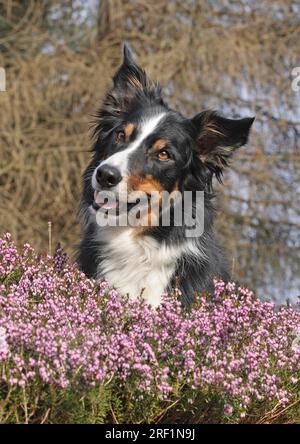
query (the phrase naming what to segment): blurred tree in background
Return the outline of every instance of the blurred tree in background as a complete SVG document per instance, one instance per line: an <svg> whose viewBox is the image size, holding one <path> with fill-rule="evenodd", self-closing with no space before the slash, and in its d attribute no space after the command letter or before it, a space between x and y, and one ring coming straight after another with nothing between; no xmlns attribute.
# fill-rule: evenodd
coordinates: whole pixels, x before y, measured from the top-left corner
<svg viewBox="0 0 300 444"><path fill-rule="evenodd" d="M248 146L241 149L224 179L225 186L219 187L219 203L223 209L218 220L218 230L229 253L233 277L258 290L261 297L267 297L275 292L279 300L300 295L299 273L300 257L300 157L299 144L300 118L299 102L300 93L292 90L292 68L300 65L300 4L292 0L262 1L248 0L168 0L99 0L0 1L0 66L6 68L7 92L0 94L0 231L11 231L19 243L30 242L44 251L47 247L47 221L52 220L54 242L61 241L70 254L78 242L80 232L77 217L82 172L90 157L88 130L93 114L110 82L110 78L120 61L120 48L124 39L130 43L140 62L152 76L163 84L166 98L174 107L189 116L206 108L218 109L228 117L256 115L256 122Z"/></svg>

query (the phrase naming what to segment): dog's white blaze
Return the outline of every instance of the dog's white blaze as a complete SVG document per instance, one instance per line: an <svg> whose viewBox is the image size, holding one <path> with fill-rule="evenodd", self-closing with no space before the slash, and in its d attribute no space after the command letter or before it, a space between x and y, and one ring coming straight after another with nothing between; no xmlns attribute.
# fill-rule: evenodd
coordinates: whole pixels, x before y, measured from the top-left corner
<svg viewBox="0 0 300 444"><path fill-rule="evenodd" d="M128 175L128 160L130 155L137 149L138 149L142 142L154 131L158 124L165 115L165 113L161 113L154 117L141 121L141 126L140 133L135 141L134 141L124 150L116 153L112 155L108 158L101 162L98 168L104 165L109 165L118 168L122 176ZM97 189L95 174L96 176L96 169L93 175L92 180L92 186Z"/></svg>
<svg viewBox="0 0 300 444"><path fill-rule="evenodd" d="M137 297L142 293L143 298L154 307L158 306L161 302L161 296L166 290L175 271L178 259L185 253L194 256L200 254L191 241L187 241L179 246L168 246L164 243L160 243L150 236L137 236L134 228L124 228L119 230L107 228L103 230L102 235L106 242L101 251L104 257L97 272L97 279L106 278L109 284L113 286L119 291L124 294L128 294L133 299Z"/></svg>

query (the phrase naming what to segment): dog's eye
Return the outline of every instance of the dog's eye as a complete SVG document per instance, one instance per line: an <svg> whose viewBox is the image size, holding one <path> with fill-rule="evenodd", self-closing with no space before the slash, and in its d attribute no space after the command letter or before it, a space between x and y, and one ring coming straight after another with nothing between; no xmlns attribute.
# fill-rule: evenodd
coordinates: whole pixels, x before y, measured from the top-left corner
<svg viewBox="0 0 300 444"><path fill-rule="evenodd" d="M168 151L164 150L161 150L158 154L157 156L160 161L166 161L170 159L170 155L169 155Z"/></svg>
<svg viewBox="0 0 300 444"><path fill-rule="evenodd" d="M122 130L120 130L116 132L116 142L121 142L125 141L126 135L125 137L125 132Z"/></svg>

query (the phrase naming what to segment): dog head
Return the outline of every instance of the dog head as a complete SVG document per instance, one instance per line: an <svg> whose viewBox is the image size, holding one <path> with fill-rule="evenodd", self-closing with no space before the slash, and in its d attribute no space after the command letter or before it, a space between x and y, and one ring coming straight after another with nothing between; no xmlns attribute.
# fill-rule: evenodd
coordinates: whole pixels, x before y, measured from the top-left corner
<svg viewBox="0 0 300 444"><path fill-rule="evenodd" d="M99 208L100 204L97 198L99 191L108 190L127 200L127 193L146 193L166 191L170 193L175 190L204 190L211 185L213 176L220 180L224 169L228 164L232 155L237 148L245 144L254 118L228 119L212 111L204 111L190 119L171 109L162 98L160 86L149 78L143 69L135 63L127 46L125 44L123 62L113 78L113 87L108 93L99 112L96 130L95 157L94 155L91 183L94 194L94 209Z"/></svg>

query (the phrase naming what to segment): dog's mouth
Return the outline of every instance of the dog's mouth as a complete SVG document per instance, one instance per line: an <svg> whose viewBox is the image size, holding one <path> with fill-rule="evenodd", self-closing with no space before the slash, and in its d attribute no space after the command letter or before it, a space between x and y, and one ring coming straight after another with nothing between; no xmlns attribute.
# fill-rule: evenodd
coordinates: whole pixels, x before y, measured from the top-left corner
<svg viewBox="0 0 300 444"><path fill-rule="evenodd" d="M92 206L96 211L100 209L106 211L112 210L117 208L118 204L118 202L117 200L113 201L112 199L104 198L102 197L100 192L99 191L95 191L94 194L94 198Z"/></svg>
<svg viewBox="0 0 300 444"><path fill-rule="evenodd" d="M140 199L136 198L134 202L129 201L124 199L122 201L113 196L114 197L103 197L99 191L94 191L94 198L92 206L95 211L100 211L106 213L110 212L117 215L121 214L128 213L133 207L138 206L140 207L145 205L145 202L141 203ZM150 203L150 196L147 196L147 200L146 204L149 205Z"/></svg>

